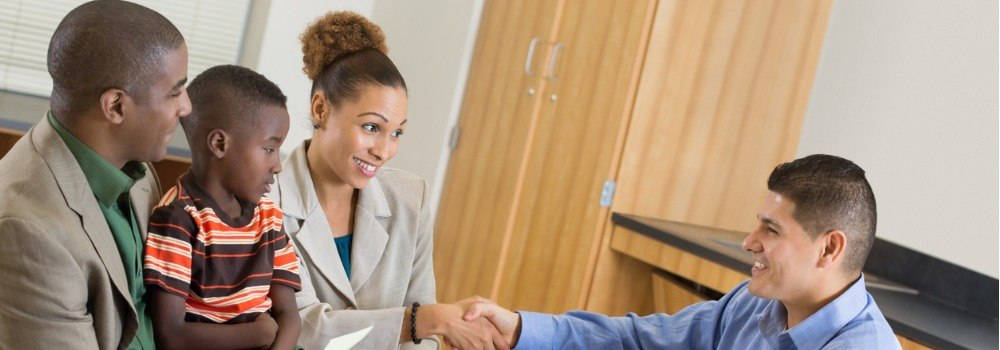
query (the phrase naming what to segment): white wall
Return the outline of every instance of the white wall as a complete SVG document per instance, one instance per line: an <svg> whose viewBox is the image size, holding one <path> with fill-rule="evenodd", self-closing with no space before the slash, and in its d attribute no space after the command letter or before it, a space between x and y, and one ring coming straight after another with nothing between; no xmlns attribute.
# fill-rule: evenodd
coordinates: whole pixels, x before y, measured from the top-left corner
<svg viewBox="0 0 1000 350"><path fill-rule="evenodd" d="M431 184L431 207L436 209L449 154L447 142L451 127L457 120L468 68L474 46L483 0L441 0L407 1L379 0L351 1L347 0L329 1L295 1L293 7L282 1L272 1L263 37L257 70L279 85L288 97L288 108L292 121L287 141L282 146L283 153L287 153L311 135L308 111L310 80L302 73L301 48L298 36L310 22L327 11L350 10L366 16L382 28L386 35L390 57L401 71L409 88L408 122L397 156L387 165L413 172L425 179Z"/></svg>
<svg viewBox="0 0 1000 350"><path fill-rule="evenodd" d="M372 18L386 34L390 57L400 70L407 83L409 98L407 126L396 157L390 162L390 166L411 171L422 177L431 184L431 207L436 209L442 188L450 152L447 142L453 125L457 122L463 96L466 78L474 47L483 0L441 0L401 1L381 0L376 2Z"/></svg>
<svg viewBox="0 0 1000 350"><path fill-rule="evenodd" d="M877 236L996 278L998 274L998 69L997 1L992 0L842 0L835 2L798 149L799 156L822 152L839 155L855 161L866 170L876 195L879 216Z"/></svg>
<svg viewBox="0 0 1000 350"><path fill-rule="evenodd" d="M288 98L287 106L291 121L288 135L281 149L283 154L289 153L305 139L311 137L312 129L308 109L310 96L311 82L302 71L303 67L301 45L299 36L311 22L329 11L350 10L370 18L375 0L304 0L288 1L276 0L270 2L266 24L260 46L260 53L256 70L277 84Z"/></svg>

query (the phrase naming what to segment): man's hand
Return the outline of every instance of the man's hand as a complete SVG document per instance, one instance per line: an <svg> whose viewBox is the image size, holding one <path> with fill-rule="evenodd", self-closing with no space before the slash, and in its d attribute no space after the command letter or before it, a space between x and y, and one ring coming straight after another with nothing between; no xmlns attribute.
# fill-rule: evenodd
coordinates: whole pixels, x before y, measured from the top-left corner
<svg viewBox="0 0 1000 350"><path fill-rule="evenodd" d="M464 308L454 304L433 304L421 306L418 310L417 325L418 336L430 334L439 335L451 346L456 349L511 349L507 337L500 332L487 319L479 319L471 321L462 320Z"/></svg>
<svg viewBox="0 0 1000 350"><path fill-rule="evenodd" d="M456 303L466 311L462 318L468 321L487 319L497 329L511 347L516 346L521 330L521 320L519 314L501 307L491 300L476 296L463 300Z"/></svg>

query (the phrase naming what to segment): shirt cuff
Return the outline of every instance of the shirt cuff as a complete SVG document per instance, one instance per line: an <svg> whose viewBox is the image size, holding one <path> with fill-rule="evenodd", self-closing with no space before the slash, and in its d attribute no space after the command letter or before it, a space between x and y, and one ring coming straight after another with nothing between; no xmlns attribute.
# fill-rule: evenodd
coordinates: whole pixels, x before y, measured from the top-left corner
<svg viewBox="0 0 1000 350"><path fill-rule="evenodd" d="M549 314L538 313L526 311L518 311L521 318L521 331L515 349L547 349L552 348L556 325L556 317Z"/></svg>

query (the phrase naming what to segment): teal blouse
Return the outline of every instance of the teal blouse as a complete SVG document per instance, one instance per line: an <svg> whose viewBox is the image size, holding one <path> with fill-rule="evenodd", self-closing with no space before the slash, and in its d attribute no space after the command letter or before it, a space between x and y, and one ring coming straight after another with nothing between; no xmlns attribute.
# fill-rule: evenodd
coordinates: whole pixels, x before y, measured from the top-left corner
<svg viewBox="0 0 1000 350"><path fill-rule="evenodd" d="M351 270L351 263L350 256L351 252L352 238L353 234L348 234L341 237L334 237L335 244L339 254L341 261L346 273L346 275L350 280Z"/></svg>

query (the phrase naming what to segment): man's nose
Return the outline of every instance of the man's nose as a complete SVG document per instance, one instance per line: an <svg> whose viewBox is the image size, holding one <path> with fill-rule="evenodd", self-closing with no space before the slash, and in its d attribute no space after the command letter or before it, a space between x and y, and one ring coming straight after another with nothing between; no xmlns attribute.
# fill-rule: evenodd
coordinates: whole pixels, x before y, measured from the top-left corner
<svg viewBox="0 0 1000 350"><path fill-rule="evenodd" d="M758 250L757 245L756 234L758 230L754 230L745 236L743 240L741 245L742 249L748 252L754 252Z"/></svg>

